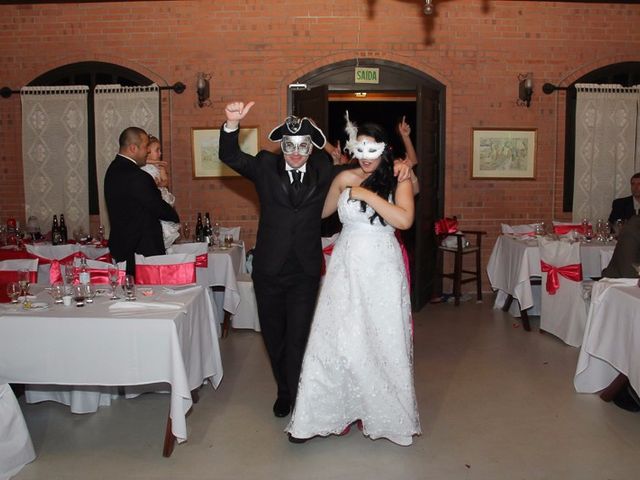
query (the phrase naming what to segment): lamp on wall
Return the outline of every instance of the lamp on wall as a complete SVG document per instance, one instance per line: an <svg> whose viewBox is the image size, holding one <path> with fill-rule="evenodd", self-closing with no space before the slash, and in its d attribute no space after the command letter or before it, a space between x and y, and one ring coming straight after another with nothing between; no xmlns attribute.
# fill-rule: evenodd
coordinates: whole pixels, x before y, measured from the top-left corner
<svg viewBox="0 0 640 480"><path fill-rule="evenodd" d="M425 4L423 10L425 15L430 15L434 13L434 10L435 8L433 4L433 0L425 0Z"/></svg>
<svg viewBox="0 0 640 480"><path fill-rule="evenodd" d="M202 72L198 72L197 84L196 86L198 105L201 108L205 106L211 106L210 95L210 84L209 79L211 78L211 74L209 74Z"/></svg>
<svg viewBox="0 0 640 480"><path fill-rule="evenodd" d="M519 83L519 91L517 103L519 106L523 106L530 107L530 105L533 93L533 74L530 72L518 75Z"/></svg>

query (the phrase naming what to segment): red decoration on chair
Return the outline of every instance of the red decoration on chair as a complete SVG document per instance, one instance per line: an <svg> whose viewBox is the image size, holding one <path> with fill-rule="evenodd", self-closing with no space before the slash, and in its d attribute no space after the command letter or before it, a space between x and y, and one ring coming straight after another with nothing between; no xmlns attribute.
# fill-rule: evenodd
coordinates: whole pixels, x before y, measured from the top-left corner
<svg viewBox="0 0 640 480"><path fill-rule="evenodd" d="M550 295L554 295L559 288L559 279L558 274L570 280L578 282L583 280L582 272L582 268L581 264L575 264L558 267L548 264L541 260L541 271L547 273L546 290Z"/></svg>
<svg viewBox="0 0 640 480"><path fill-rule="evenodd" d="M436 235L455 234L458 230L458 221L456 217L452 218L444 218L436 221L434 226Z"/></svg>
<svg viewBox="0 0 640 480"><path fill-rule="evenodd" d="M554 225L553 230L555 234L562 235L567 234L573 230L581 234L585 235L585 229L582 224L566 224L564 225Z"/></svg>

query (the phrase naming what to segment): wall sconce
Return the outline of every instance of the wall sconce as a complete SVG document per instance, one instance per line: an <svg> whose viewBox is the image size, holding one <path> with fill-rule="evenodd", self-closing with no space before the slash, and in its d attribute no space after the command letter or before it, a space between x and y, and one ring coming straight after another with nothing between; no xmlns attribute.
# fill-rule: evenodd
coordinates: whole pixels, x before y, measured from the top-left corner
<svg viewBox="0 0 640 480"><path fill-rule="evenodd" d="M198 72L198 76L196 88L197 94L198 105L201 109L205 106L211 106L210 95L210 84L209 79L211 78L211 74L204 73L202 72Z"/></svg>
<svg viewBox="0 0 640 480"><path fill-rule="evenodd" d="M519 84L519 93L517 103L517 105L522 106L530 107L533 91L533 75L530 71L529 73L523 74L518 74Z"/></svg>
<svg viewBox="0 0 640 480"><path fill-rule="evenodd" d="M423 8L423 11L425 15L432 15L434 12L435 6L434 8L433 1L434 0L425 0L425 4Z"/></svg>

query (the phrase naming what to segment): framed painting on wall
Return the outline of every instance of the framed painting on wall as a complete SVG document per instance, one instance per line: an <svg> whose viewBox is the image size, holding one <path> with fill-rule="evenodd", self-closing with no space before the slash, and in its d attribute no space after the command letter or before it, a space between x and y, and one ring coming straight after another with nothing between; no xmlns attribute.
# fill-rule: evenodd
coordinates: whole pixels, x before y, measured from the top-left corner
<svg viewBox="0 0 640 480"><path fill-rule="evenodd" d="M220 133L220 129L208 128L192 128L191 132L193 169L193 179L238 176L239 174L229 167L220 161L218 154ZM245 127L240 129L239 136L239 141L240 149L246 153L253 155L258 154L259 135L257 127Z"/></svg>
<svg viewBox="0 0 640 480"><path fill-rule="evenodd" d="M536 129L518 129L472 128L472 179L535 179L536 142Z"/></svg>

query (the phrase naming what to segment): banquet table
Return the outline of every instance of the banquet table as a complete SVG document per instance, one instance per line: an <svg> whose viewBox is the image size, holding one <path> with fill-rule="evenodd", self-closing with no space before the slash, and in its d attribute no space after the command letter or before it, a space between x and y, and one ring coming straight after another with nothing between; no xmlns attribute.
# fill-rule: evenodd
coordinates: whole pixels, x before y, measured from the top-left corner
<svg viewBox="0 0 640 480"><path fill-rule="evenodd" d="M533 238L522 239L512 235L500 235L497 240L492 251L487 267L487 272L492 288L497 291L494 308L503 308L510 297L517 300L518 305L509 311L516 316L526 315L526 311L530 309L530 314L539 314L540 296L532 287L532 277L541 277L540 256L537 240ZM615 244L594 241L587 243L581 243L580 251L583 277L600 277L602 269L601 256L601 251L613 251Z"/></svg>
<svg viewBox="0 0 640 480"><path fill-rule="evenodd" d="M164 383L170 385L170 405L167 432L181 442L187 440L186 415L193 403L191 392L199 387L209 378L216 387L222 378L223 372L213 310L209 296L201 286L179 287L155 287L146 289L147 296L138 293L138 302L111 301L108 294L96 297L93 304L88 304L83 307L55 305L42 288L34 287L38 302L47 303L46 307L39 309L24 309L22 305L0 304L0 382L32 384L86 386L122 386Z"/></svg>
<svg viewBox="0 0 640 480"><path fill-rule="evenodd" d="M585 333L578 360L574 382L575 391L582 393L595 393L607 388L621 374L625 375L634 389L640 392L640 290L637 279L603 279L593 285L591 301Z"/></svg>

